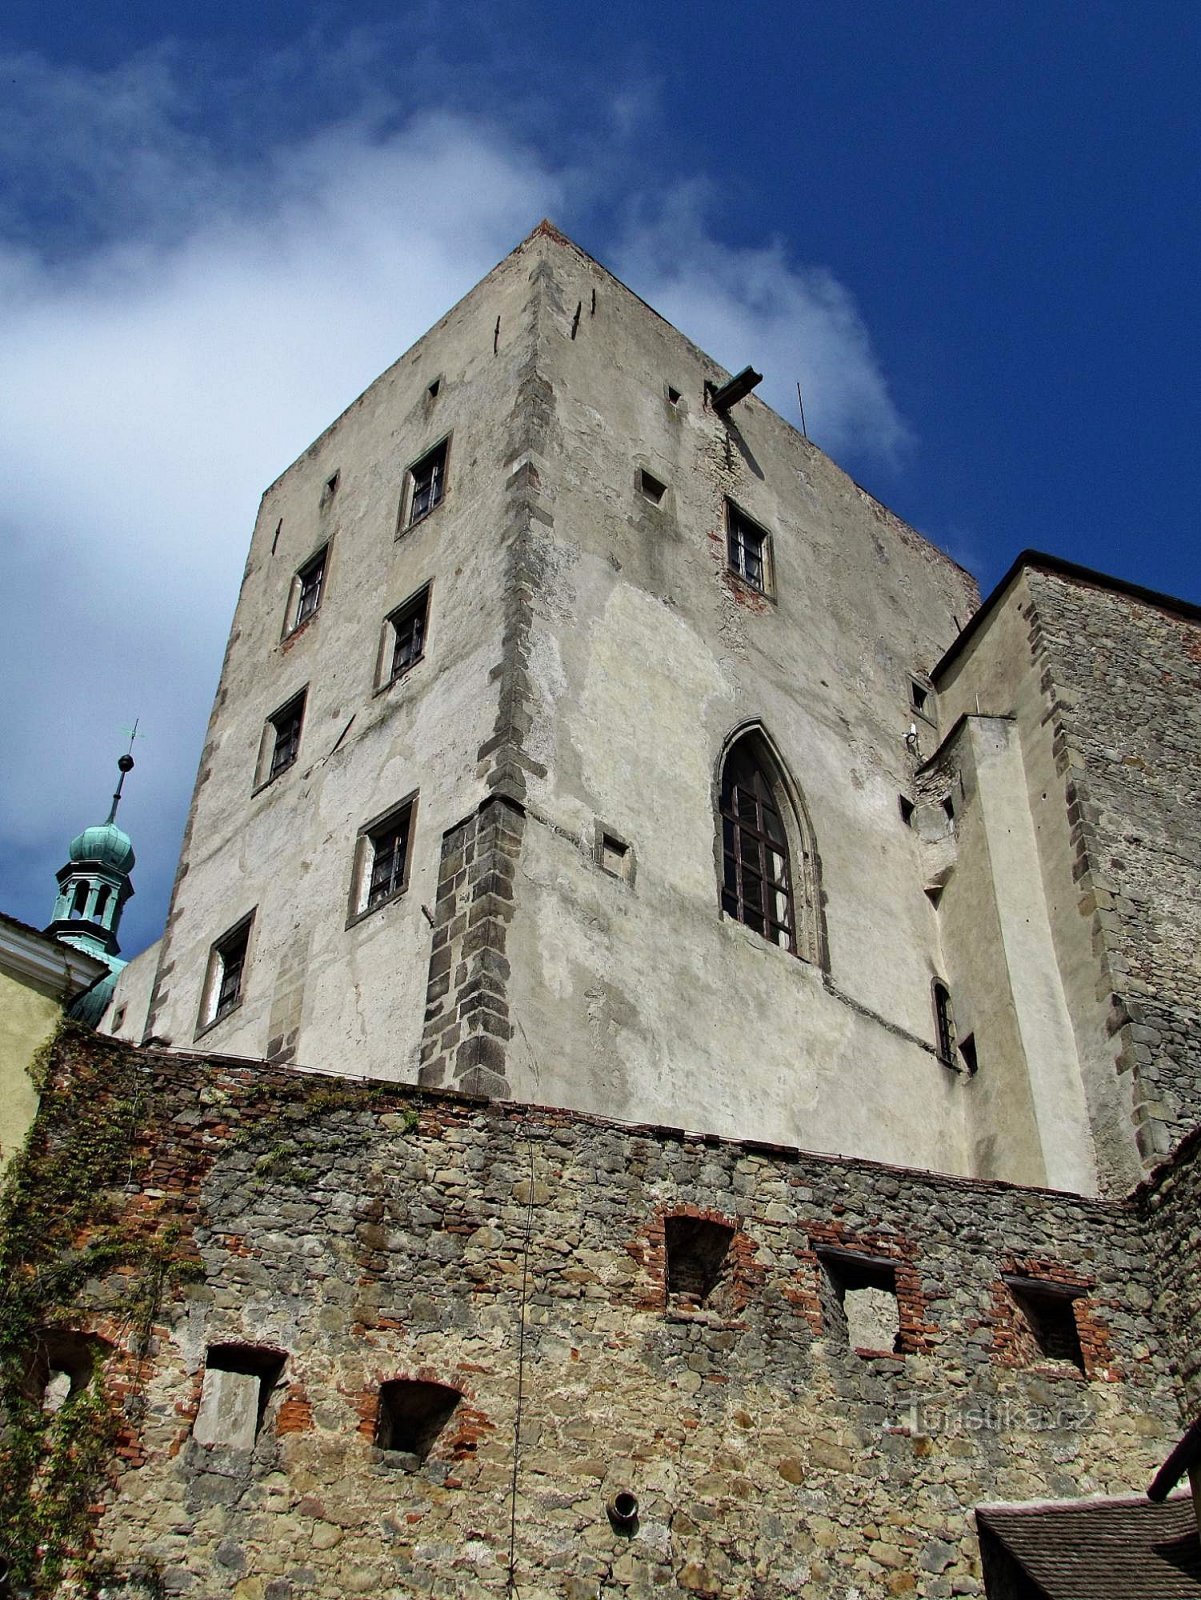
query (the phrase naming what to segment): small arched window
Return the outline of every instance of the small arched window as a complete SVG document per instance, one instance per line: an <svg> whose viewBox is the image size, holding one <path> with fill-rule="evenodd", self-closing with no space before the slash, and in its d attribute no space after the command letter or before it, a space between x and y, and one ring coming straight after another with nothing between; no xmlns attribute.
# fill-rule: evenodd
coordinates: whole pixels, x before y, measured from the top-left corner
<svg viewBox="0 0 1201 1600"><path fill-rule="evenodd" d="M104 885L98 891L93 914L94 919L99 920L103 918L107 910L111 892L110 886Z"/></svg>
<svg viewBox="0 0 1201 1600"><path fill-rule="evenodd" d="M85 880L80 880L75 887L73 901L69 915L73 918L84 918L88 896L91 885Z"/></svg>
<svg viewBox="0 0 1201 1600"><path fill-rule="evenodd" d="M721 903L723 911L782 948L813 962L820 959L817 911L816 864L804 818L790 801L782 776L762 734L752 731L742 736L728 751L722 768L719 803L722 867Z"/></svg>

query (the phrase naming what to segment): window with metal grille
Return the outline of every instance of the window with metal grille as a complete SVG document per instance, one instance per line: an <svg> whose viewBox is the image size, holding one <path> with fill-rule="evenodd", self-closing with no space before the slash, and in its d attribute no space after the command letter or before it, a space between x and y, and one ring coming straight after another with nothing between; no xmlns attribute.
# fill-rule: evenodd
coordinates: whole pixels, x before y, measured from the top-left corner
<svg viewBox="0 0 1201 1600"><path fill-rule="evenodd" d="M386 683L395 682L423 657L428 613L429 591L427 586L389 616L387 624L390 647Z"/></svg>
<svg viewBox="0 0 1201 1600"><path fill-rule="evenodd" d="M200 1024L202 1028L216 1022L233 1010L241 1001L244 975L253 916L253 912L212 946Z"/></svg>
<svg viewBox="0 0 1201 1600"><path fill-rule="evenodd" d="M272 780L294 763L298 755L307 691L302 691L269 719L273 737L267 780Z"/></svg>
<svg viewBox="0 0 1201 1600"><path fill-rule="evenodd" d="M409 507L407 523L412 525L432 511L442 500L445 490L447 454L447 441L444 440L410 469L410 488Z"/></svg>
<svg viewBox="0 0 1201 1600"><path fill-rule="evenodd" d="M769 592L769 537L766 531L757 525L728 500L726 506L728 564L730 569L752 587L764 593Z"/></svg>
<svg viewBox="0 0 1201 1600"><path fill-rule="evenodd" d="M742 740L730 753L723 769L720 802L723 860L723 884L721 900L723 910L777 945L796 954L797 950L787 836L773 785L747 740Z"/></svg>
<svg viewBox="0 0 1201 1600"><path fill-rule="evenodd" d="M295 603L292 624L292 632L316 613L321 601L326 567L327 546L313 556L297 573L294 581Z"/></svg>

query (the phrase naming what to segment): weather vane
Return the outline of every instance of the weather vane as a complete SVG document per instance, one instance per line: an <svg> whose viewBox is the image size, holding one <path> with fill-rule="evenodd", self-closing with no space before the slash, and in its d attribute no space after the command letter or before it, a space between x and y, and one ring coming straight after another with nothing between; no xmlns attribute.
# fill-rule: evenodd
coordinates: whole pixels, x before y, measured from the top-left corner
<svg viewBox="0 0 1201 1600"><path fill-rule="evenodd" d="M140 718L136 718L132 727L124 727L120 730L129 737L129 750L121 755L117 763L120 773L118 784L112 798L112 804L106 825L115 823L115 818L122 794L126 774L134 768L135 763L131 753L135 739L140 736L138 732Z"/></svg>

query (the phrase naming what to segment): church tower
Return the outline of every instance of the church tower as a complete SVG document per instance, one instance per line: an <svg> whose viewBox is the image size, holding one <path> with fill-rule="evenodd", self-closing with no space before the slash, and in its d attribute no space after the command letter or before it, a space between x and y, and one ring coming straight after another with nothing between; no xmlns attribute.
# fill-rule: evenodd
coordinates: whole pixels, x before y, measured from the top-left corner
<svg viewBox="0 0 1201 1600"><path fill-rule="evenodd" d="M119 779L106 822L83 829L70 843L67 863L57 872L58 892L46 934L102 960L110 967L110 975L80 997L70 1012L78 1020L96 1023L109 1003L117 974L126 964L121 958L117 934L124 906L134 893L131 876L136 861L131 839L115 822L126 776L135 767L133 757L127 753L118 758Z"/></svg>

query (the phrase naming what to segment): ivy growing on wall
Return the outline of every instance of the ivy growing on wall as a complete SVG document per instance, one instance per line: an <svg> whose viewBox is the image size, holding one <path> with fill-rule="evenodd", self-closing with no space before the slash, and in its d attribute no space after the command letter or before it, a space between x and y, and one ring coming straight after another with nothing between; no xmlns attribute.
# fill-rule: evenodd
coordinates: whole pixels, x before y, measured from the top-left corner
<svg viewBox="0 0 1201 1600"><path fill-rule="evenodd" d="M146 1112L145 1069L130 1052L98 1044L96 1036L67 1024L48 1060L39 1063L42 1110L26 1148L11 1164L0 1200L0 1478L5 1502L0 1527L0 1558L11 1594L48 1595L67 1576L77 1577L86 1594L95 1505L102 1494L125 1419L105 1383L104 1361L97 1358L90 1372L72 1377L71 1391L53 1411L42 1394L56 1340L79 1329L102 1283L105 1324L121 1330L120 1345L136 1354L144 1347L159 1304L173 1285L196 1270L178 1221L165 1213L141 1230L122 1218L124 1190L143 1162L138 1150ZM69 1070L55 1074L54 1057Z"/></svg>

